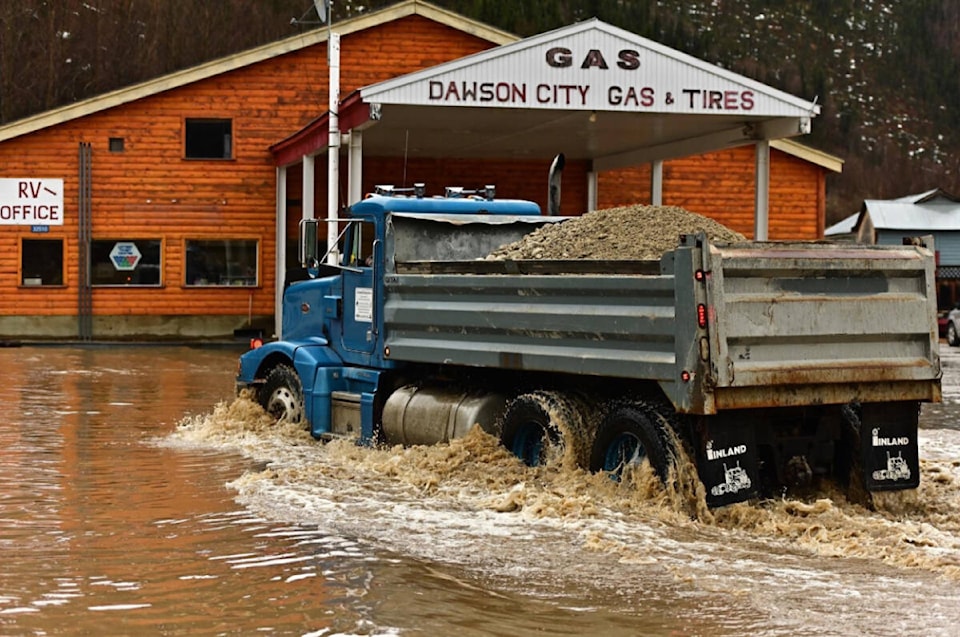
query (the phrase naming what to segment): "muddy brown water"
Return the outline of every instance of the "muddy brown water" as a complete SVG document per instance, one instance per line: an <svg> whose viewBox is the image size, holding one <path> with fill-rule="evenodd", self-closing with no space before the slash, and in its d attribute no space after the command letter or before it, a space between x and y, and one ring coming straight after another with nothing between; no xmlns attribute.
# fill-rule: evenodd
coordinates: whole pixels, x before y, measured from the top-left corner
<svg viewBox="0 0 960 637"><path fill-rule="evenodd" d="M922 487L917 493L885 498L873 512L850 504L834 492L804 501L785 499L703 512L686 493L663 494L643 471L621 485L562 466L526 469L483 434L431 448L367 449L343 443L320 445L298 430L268 425L254 404L232 397L237 350L166 347L29 347L0 349L0 564L0 635L745 635L960 635L960 350L943 347L944 403L925 406L921 418Z"/></svg>

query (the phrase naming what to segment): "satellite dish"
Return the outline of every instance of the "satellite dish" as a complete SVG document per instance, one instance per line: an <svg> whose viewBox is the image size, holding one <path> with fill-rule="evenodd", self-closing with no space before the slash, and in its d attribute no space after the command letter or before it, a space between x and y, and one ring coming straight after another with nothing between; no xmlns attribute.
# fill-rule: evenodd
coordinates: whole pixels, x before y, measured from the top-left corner
<svg viewBox="0 0 960 637"><path fill-rule="evenodd" d="M314 0L314 4L321 23L327 23L330 15L330 8L331 0Z"/></svg>

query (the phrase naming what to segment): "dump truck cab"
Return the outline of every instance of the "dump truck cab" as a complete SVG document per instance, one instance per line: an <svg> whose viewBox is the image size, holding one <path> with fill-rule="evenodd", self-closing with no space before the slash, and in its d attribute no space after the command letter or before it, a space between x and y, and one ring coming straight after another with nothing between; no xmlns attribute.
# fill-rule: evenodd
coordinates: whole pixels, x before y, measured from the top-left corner
<svg viewBox="0 0 960 637"><path fill-rule="evenodd" d="M284 295L282 339L296 342L322 336L344 364L384 369L392 368L396 364L384 356L383 327L384 283L396 270L397 249L401 251L401 258L456 259L480 259L503 242L516 237L517 233L501 236L487 233L488 240L478 240L469 245L454 241L447 242L435 232L424 232L422 236L405 236L398 241L392 221L396 216L433 221L444 220L453 225L476 222L494 226L502 225L491 216L507 223L519 217L541 218L539 205L529 201L494 198L495 190L491 185L477 192L448 187L444 196L426 197L420 185L409 191L379 185L375 193L350 207L342 221L343 229L338 241L340 256L336 265L324 265L325 257L320 258L315 273L287 288ZM300 239L315 237L317 233L310 231L309 225L327 222L318 220L306 220ZM306 258L310 259L310 246L305 246Z"/></svg>
<svg viewBox="0 0 960 637"><path fill-rule="evenodd" d="M340 228L336 263L328 263L329 254L320 255L317 242L318 226L329 220L305 220L300 227L302 267L288 273L283 298L281 332L277 339L244 354L239 365L238 390L251 388L277 395L272 408L269 398L264 406L277 414L292 413L302 391L303 405L301 418L310 424L311 433L318 439L336 433L359 435L362 441L374 438L373 399L384 373L405 365L390 358L384 339L384 310L385 284L395 272L397 250L403 259L479 259L503 243L511 241L530 230L528 225L561 220L542 216L538 204L526 200L496 199L494 186L473 190L447 188L443 196L428 197L420 184L410 190L378 185L375 192L347 209L337 222ZM475 234L476 240L463 242L461 232L445 241L442 231L419 234L419 219L452 228L473 222L491 230ZM349 427L335 427L330 423L345 416L328 403L335 397L349 397ZM398 215L407 218L401 238L396 235L392 220Z"/></svg>

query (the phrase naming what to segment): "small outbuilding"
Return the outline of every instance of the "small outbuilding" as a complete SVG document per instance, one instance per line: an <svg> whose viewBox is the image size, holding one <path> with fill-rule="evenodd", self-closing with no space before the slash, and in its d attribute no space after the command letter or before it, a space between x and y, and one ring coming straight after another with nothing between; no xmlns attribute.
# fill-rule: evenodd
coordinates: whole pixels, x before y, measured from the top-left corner
<svg viewBox="0 0 960 637"><path fill-rule="evenodd" d="M933 236L937 259L938 305L942 313L954 306L960 298L960 199L941 189L936 189L888 200L869 199L864 201L859 212L833 225L825 231L826 238L840 240L845 239L867 244L888 245L901 245L905 236Z"/></svg>

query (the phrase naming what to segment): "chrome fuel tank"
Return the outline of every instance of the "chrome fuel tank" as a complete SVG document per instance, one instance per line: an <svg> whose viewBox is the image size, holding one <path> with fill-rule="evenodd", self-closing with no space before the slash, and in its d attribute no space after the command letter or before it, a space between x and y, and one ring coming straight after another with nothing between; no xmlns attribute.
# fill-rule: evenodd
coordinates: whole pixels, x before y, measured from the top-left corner
<svg viewBox="0 0 960 637"><path fill-rule="evenodd" d="M499 418L505 409L506 397L496 394L408 385L400 388L387 399L383 410L382 425L385 442L389 444L416 445L430 445L464 436L477 423L487 433L495 433Z"/></svg>

